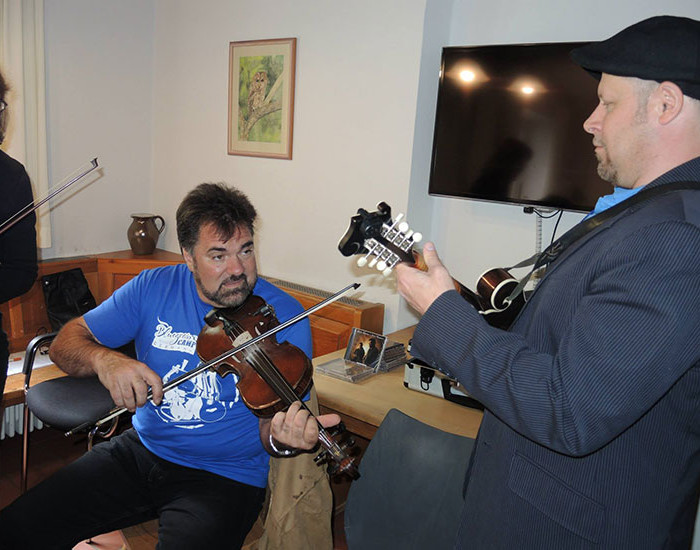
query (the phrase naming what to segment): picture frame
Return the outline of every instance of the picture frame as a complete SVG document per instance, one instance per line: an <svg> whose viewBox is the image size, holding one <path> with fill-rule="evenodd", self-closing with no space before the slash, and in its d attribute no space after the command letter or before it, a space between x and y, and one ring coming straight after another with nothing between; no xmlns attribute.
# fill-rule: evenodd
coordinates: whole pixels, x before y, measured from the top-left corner
<svg viewBox="0 0 700 550"><path fill-rule="evenodd" d="M292 160L296 54L296 38L229 42L229 75L228 154Z"/></svg>
<svg viewBox="0 0 700 550"><path fill-rule="evenodd" d="M376 370L380 366L383 356L388 337L358 328L353 328L345 354L344 359L347 361L364 365L371 369Z"/></svg>

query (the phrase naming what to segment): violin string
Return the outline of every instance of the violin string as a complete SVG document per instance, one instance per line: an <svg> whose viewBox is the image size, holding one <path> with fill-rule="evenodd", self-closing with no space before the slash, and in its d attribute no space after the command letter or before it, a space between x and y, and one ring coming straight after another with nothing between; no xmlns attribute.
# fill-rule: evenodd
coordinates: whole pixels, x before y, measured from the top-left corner
<svg viewBox="0 0 700 550"><path fill-rule="evenodd" d="M247 355L248 360L264 381L269 384L278 396L286 400L288 405L299 399L292 387L270 360L265 353L256 346L252 346ZM239 337L246 331L237 323L232 322L235 336Z"/></svg>
<svg viewBox="0 0 700 550"><path fill-rule="evenodd" d="M291 385L280 372L264 351L260 350L257 346L252 346L247 355L246 359L254 368L264 381L270 385L277 395L286 400L288 406L295 401L301 401ZM329 436L327 432L306 405L302 401L302 407L308 411L316 420L318 425L319 431L318 439L327 450L337 459L341 459L345 456L343 451L336 441ZM237 323L232 323L236 337L240 336L244 331L242 327Z"/></svg>

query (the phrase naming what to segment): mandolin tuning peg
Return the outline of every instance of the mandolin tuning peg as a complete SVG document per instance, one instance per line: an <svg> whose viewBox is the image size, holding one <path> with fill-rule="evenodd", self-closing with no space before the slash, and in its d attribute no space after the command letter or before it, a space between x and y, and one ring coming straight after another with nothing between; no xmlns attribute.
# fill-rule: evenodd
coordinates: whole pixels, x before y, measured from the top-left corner
<svg viewBox="0 0 700 550"><path fill-rule="evenodd" d="M366 256L358 258L357 263L358 267L364 267L368 262L368 260Z"/></svg>
<svg viewBox="0 0 700 550"><path fill-rule="evenodd" d="M373 268L376 264L378 260L376 259L378 258L372 258L368 264L367 265L371 268Z"/></svg>
<svg viewBox="0 0 700 550"><path fill-rule="evenodd" d="M393 269L392 267L388 267L382 271L382 275L385 277L387 277L392 273Z"/></svg>
<svg viewBox="0 0 700 550"><path fill-rule="evenodd" d="M408 223L404 221L399 224L398 228L401 233L405 233L409 228L409 224Z"/></svg>
<svg viewBox="0 0 700 550"><path fill-rule="evenodd" d="M421 233L417 232L413 234L413 241L416 243L420 242L423 238L423 236Z"/></svg>
<svg viewBox="0 0 700 550"><path fill-rule="evenodd" d="M376 265L376 269L381 272L383 272L387 267L387 265L385 261L383 260L379 260Z"/></svg>

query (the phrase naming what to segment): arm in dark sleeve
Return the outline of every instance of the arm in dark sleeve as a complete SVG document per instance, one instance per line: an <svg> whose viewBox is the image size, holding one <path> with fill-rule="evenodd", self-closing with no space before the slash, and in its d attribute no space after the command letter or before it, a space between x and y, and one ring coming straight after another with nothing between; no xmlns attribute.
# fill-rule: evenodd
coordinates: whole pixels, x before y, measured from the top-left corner
<svg viewBox="0 0 700 550"><path fill-rule="evenodd" d="M696 252L700 247L700 231L689 224L667 222L647 228L617 244L601 259L598 273L587 294L578 305L570 324L563 328L555 353L540 352L521 335L490 327L471 306L454 291L446 292L433 303L419 324L413 338L412 351L430 364L446 369L459 379L467 390L498 418L523 435L549 448L568 455L582 456L605 445L643 416L700 357L700 320L695 311L698 303L697 264ZM684 243L678 247L667 243Z"/></svg>
<svg viewBox="0 0 700 550"><path fill-rule="evenodd" d="M35 224L36 218L34 213L31 213L0 236L0 304L27 292L37 278L37 254ZM17 212L33 201L32 192L29 178L22 165L12 160L13 164L2 163L0 177L4 205L0 207L0 223L10 218Z"/></svg>

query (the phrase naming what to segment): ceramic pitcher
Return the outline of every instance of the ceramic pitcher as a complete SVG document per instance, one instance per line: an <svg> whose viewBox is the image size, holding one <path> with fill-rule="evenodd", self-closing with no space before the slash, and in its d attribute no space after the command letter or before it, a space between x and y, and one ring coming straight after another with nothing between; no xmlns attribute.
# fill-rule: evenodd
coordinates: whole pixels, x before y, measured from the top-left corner
<svg viewBox="0 0 700 550"><path fill-rule="evenodd" d="M159 237L165 227L164 219L161 216L148 213L135 213L131 215L132 221L127 231L127 235L130 246L134 254L141 255L151 254L155 249ZM160 220L160 227L155 223Z"/></svg>

